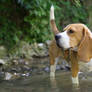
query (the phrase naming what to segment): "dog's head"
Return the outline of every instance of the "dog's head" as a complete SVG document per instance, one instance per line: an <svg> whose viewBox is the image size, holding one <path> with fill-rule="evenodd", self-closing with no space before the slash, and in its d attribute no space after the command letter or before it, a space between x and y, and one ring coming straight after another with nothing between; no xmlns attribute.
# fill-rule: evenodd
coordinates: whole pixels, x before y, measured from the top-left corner
<svg viewBox="0 0 92 92"><path fill-rule="evenodd" d="M92 36L90 35L91 33L87 27L83 24L79 24L75 23L77 24L70 24L64 28L64 32L57 33L55 36L56 42L58 46L64 48L64 49L73 48L80 46L80 45L84 38L86 40L85 38L86 36L85 37L86 33L88 36Z"/></svg>

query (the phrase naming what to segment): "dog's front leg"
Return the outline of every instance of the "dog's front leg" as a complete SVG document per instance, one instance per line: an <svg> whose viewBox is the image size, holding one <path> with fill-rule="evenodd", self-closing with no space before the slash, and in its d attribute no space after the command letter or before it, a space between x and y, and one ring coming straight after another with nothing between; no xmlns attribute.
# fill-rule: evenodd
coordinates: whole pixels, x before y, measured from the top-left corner
<svg viewBox="0 0 92 92"><path fill-rule="evenodd" d="M50 61L50 76L51 78L55 78L55 74L57 62L58 62L58 58L51 58Z"/></svg>
<svg viewBox="0 0 92 92"><path fill-rule="evenodd" d="M78 75L79 69L78 61L77 56L77 52L71 51L70 60L71 58L70 62L71 60L71 65L72 77L72 83L76 85L79 85Z"/></svg>

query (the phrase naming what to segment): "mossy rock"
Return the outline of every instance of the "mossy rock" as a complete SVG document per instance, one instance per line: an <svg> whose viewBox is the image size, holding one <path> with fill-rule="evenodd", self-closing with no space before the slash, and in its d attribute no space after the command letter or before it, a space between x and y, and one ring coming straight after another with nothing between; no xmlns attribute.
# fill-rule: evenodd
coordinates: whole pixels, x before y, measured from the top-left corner
<svg viewBox="0 0 92 92"><path fill-rule="evenodd" d="M7 50L4 46L0 46L0 57L1 59L5 57L7 54Z"/></svg>

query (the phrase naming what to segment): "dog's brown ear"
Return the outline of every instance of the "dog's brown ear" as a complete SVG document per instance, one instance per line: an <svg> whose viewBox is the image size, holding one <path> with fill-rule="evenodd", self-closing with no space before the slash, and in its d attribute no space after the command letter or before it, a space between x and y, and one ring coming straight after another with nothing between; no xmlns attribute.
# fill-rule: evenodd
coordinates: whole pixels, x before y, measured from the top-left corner
<svg viewBox="0 0 92 92"><path fill-rule="evenodd" d="M92 46L91 48L92 44L92 39L91 41L92 38L90 36L90 30L85 26L83 26L83 37L80 44L78 48L78 56L79 60L86 62L87 62L91 59L92 51Z"/></svg>
<svg viewBox="0 0 92 92"><path fill-rule="evenodd" d="M57 33L59 33L59 31L57 27L55 22L54 11L54 6L52 4L50 11L50 22L52 30L55 36Z"/></svg>

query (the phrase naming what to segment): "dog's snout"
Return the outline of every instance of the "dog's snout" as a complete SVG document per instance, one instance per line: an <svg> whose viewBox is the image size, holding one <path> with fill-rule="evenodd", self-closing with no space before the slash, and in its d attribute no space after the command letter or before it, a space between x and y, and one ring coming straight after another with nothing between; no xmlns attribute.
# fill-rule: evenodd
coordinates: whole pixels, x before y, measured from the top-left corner
<svg viewBox="0 0 92 92"><path fill-rule="evenodd" d="M55 39L58 40L61 38L61 35L55 35Z"/></svg>

